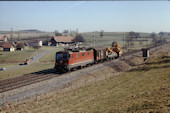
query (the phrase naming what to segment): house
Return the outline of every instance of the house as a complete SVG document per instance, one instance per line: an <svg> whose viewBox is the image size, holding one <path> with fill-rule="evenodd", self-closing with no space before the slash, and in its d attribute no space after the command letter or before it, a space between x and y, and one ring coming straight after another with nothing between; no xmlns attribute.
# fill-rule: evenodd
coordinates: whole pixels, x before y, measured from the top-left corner
<svg viewBox="0 0 170 113"><path fill-rule="evenodd" d="M46 41L42 43L44 44L42 45L49 46L51 45L51 41Z"/></svg>
<svg viewBox="0 0 170 113"><path fill-rule="evenodd" d="M0 50L3 50L3 44L4 43L0 42Z"/></svg>
<svg viewBox="0 0 170 113"><path fill-rule="evenodd" d="M14 46L12 47L16 47L16 42L14 42L12 40L11 44Z"/></svg>
<svg viewBox="0 0 170 113"><path fill-rule="evenodd" d="M32 40L28 42L29 44L29 46L42 46L42 40Z"/></svg>
<svg viewBox="0 0 170 113"><path fill-rule="evenodd" d="M4 43L3 46L3 51L10 51L11 52L15 50L13 45L10 43Z"/></svg>
<svg viewBox="0 0 170 113"><path fill-rule="evenodd" d="M0 35L0 42L2 42L3 44L3 42L7 43L8 41L8 37L5 35Z"/></svg>
<svg viewBox="0 0 170 113"><path fill-rule="evenodd" d="M16 50L24 50L24 43L20 42L16 43Z"/></svg>
<svg viewBox="0 0 170 113"><path fill-rule="evenodd" d="M73 44L74 42L74 38L70 36L54 36L51 40L51 45L54 46L60 46L63 45L61 46Z"/></svg>

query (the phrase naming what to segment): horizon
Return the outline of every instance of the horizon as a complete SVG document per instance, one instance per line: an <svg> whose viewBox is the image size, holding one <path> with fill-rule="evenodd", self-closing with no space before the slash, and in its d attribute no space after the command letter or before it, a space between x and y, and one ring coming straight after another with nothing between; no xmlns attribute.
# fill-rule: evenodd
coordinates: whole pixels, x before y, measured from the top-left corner
<svg viewBox="0 0 170 113"><path fill-rule="evenodd" d="M26 1L19 2L14 1L10 2L4 1L0 3L0 14L3 15L0 19L0 31L9 31L13 28L13 31L25 30L34 29L47 32L53 32L57 30L62 33L65 30L72 30L76 31L77 28L79 32L91 32L104 30L106 32L131 32L129 31L140 32L150 33L154 32L156 33L163 32L169 32L170 26L170 21L169 23L170 17L169 13L170 11L170 1L89 1L46 1L34 1L24 2Z"/></svg>
<svg viewBox="0 0 170 113"><path fill-rule="evenodd" d="M34 30L36 31L34 32L42 32L51 33L55 33L55 31L42 31L37 29L25 29L21 30L17 30L19 31L15 30L16 31L12 30L13 32L14 34L14 32L18 33L18 31L21 32L31 32L31 30L35 31ZM123 33L134 32L136 31L103 31L103 32L107 33L111 32L112 33ZM78 32L81 33L96 33L94 32L100 33L101 31L88 31L86 32ZM156 32L135 32L138 33L154 33ZM0 31L1 32L11 32L11 30L7 30L9 31L5 30L7 31L1 30ZM170 32L164 32L166 33L170 33ZM58 33L62 33L64 32L60 32ZM157 33L156 34L160 33L159 32ZM73 31L75 31L74 29ZM161 32L163 31L159 31ZM68 30L68 29L67 28L67 30Z"/></svg>

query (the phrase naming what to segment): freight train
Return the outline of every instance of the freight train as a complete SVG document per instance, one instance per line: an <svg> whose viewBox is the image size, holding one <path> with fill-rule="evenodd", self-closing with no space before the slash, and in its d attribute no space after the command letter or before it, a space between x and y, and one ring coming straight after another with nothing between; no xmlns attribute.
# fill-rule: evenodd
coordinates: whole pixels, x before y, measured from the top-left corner
<svg viewBox="0 0 170 113"><path fill-rule="evenodd" d="M122 53L122 51L120 47L117 43L113 42L111 47L105 48L106 49L96 48L65 48L65 50L56 53L55 66L56 71L60 72L63 71L67 71L84 67L93 64L116 58L118 58Z"/></svg>

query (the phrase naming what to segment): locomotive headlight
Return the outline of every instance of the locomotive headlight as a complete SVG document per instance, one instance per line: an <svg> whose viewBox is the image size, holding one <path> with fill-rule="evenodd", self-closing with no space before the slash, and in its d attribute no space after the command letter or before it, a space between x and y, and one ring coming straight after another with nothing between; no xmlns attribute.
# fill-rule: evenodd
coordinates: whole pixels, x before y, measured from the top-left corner
<svg viewBox="0 0 170 113"><path fill-rule="evenodd" d="M63 61L61 59L60 63L61 65Z"/></svg>

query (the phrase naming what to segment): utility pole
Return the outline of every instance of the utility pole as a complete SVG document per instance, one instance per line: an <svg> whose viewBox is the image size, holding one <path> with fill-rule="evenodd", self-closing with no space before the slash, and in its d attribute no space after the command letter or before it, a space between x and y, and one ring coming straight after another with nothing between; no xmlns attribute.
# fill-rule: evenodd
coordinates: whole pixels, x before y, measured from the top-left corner
<svg viewBox="0 0 170 113"><path fill-rule="evenodd" d="M21 40L20 35L19 29L18 31L18 41L20 41Z"/></svg>
<svg viewBox="0 0 170 113"><path fill-rule="evenodd" d="M78 35L78 27L76 30L76 38Z"/></svg>
<svg viewBox="0 0 170 113"><path fill-rule="evenodd" d="M70 33L69 31L71 37L71 27L70 29Z"/></svg>
<svg viewBox="0 0 170 113"><path fill-rule="evenodd" d="M13 33L13 29L11 27L10 38L10 39L12 43Z"/></svg>
<svg viewBox="0 0 170 113"><path fill-rule="evenodd" d="M125 43L124 45L125 38L125 34L123 34L123 49L125 49Z"/></svg>
<svg viewBox="0 0 170 113"><path fill-rule="evenodd" d="M125 52L125 38L126 34L124 32L123 35L123 46L122 51ZM125 60L125 55L124 58Z"/></svg>
<svg viewBox="0 0 170 113"><path fill-rule="evenodd" d="M77 27L76 32L78 35L78 29Z"/></svg>
<svg viewBox="0 0 170 113"><path fill-rule="evenodd" d="M95 36L93 34L93 45L95 49Z"/></svg>

